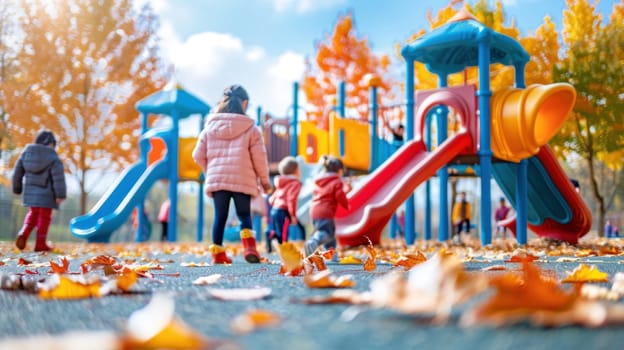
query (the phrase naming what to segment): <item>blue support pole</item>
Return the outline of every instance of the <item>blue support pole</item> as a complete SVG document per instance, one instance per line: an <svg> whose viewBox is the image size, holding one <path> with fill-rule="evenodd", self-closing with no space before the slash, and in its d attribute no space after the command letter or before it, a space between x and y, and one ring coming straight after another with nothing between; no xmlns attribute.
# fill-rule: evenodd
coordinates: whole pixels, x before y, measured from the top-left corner
<svg viewBox="0 0 624 350"><path fill-rule="evenodd" d="M177 242L177 206L178 202L177 199L178 171L179 163L178 159L179 137L179 121L181 117L176 109L172 109L171 114L171 118L173 119L171 137L169 144L168 156L170 164L169 179L169 189L170 209L170 213L168 227L168 241L173 242Z"/></svg>
<svg viewBox="0 0 624 350"><path fill-rule="evenodd" d="M377 135L378 114L377 93L377 86L371 86L370 89L370 149L370 159L369 172L371 172L379 166L379 161Z"/></svg>
<svg viewBox="0 0 624 350"><path fill-rule="evenodd" d="M415 119L414 110L414 63L413 59L406 59L406 84L405 88L406 94L406 140L414 140L414 117ZM415 227L415 201L413 193L408 198L405 203L405 240L406 244L414 244L416 234Z"/></svg>
<svg viewBox="0 0 624 350"><path fill-rule="evenodd" d="M345 87L345 82L341 81L339 84L338 99L338 118L345 118L346 111L345 102L346 98ZM339 145L339 156L344 157L346 149L345 148L345 142L344 131L340 128L338 135L339 141L338 139Z"/></svg>
<svg viewBox="0 0 624 350"><path fill-rule="evenodd" d="M297 156L298 152L298 113L299 105L298 101L299 89L299 85L296 81L293 85L293 116L291 121L290 144L290 152L291 156Z"/></svg>
<svg viewBox="0 0 624 350"><path fill-rule="evenodd" d="M528 221L528 159L522 159L517 167L516 198L516 238L518 243L524 245L526 244L528 235L527 231ZM517 88L525 89L525 80L524 71L526 63L518 63L514 65L515 71L515 83Z"/></svg>
<svg viewBox="0 0 624 350"><path fill-rule="evenodd" d="M425 205L424 228L424 236L425 240L432 240L432 214L431 191L431 180L427 180L425 184ZM431 128L432 116L436 116L432 109L426 116L425 133L424 138L427 151L431 151Z"/></svg>
<svg viewBox="0 0 624 350"><path fill-rule="evenodd" d="M438 170L439 186L439 204L440 208L439 213L439 241L445 241L449 239L449 221L448 180L448 166L443 166ZM437 109L437 130L438 146L448 138L448 107L444 106L439 106ZM448 75L438 75L438 83L440 88L444 88L448 86Z"/></svg>
<svg viewBox="0 0 624 350"><path fill-rule="evenodd" d="M148 224L143 214L145 210L144 199L142 199L136 207L137 223L137 228L135 234L135 242L141 242L147 239L149 237L143 237L142 233L143 231L143 227ZM149 151L149 142L140 142L140 161L146 163L147 163L147 155ZM143 135L147 132L148 126L148 113L143 112L141 115L141 135Z"/></svg>
<svg viewBox="0 0 624 350"><path fill-rule="evenodd" d="M262 229L262 216L252 213L252 227L255 233L255 238L257 242L260 242L262 237L261 235ZM265 131L263 126L262 119L262 109L259 105L256 110L256 124L260 129L263 135ZM259 194L260 196L263 194Z"/></svg>
<svg viewBox="0 0 624 350"><path fill-rule="evenodd" d="M516 194L517 199L516 218L516 238L518 243L523 245L527 244L527 231L528 211L527 178L528 160L523 158L517 166L517 171Z"/></svg>
<svg viewBox="0 0 624 350"><path fill-rule="evenodd" d="M262 126L262 107L260 106L258 106L256 110L256 126Z"/></svg>
<svg viewBox="0 0 624 350"><path fill-rule="evenodd" d="M204 178L203 173L200 176L199 182L198 205L197 211L196 242L203 242L204 211ZM203 129L205 119L205 115L200 116L200 123L199 130Z"/></svg>
<svg viewBox="0 0 624 350"><path fill-rule="evenodd" d="M480 114L479 119L479 128L480 132L478 153L480 162L481 197L480 206L480 239L482 245L487 245L491 243L492 234L491 209L491 189L490 185L491 177L491 168L492 154L490 142L491 135L490 128L490 100L492 94L490 88L490 36L485 31L479 39L478 53L479 73L479 90L477 94L479 101Z"/></svg>

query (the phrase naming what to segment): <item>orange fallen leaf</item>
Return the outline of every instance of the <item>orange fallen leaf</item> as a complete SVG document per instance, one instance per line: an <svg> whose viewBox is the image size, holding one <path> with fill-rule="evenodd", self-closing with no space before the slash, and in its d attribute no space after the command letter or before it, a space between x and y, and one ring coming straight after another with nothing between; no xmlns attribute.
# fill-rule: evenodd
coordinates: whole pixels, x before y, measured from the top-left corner
<svg viewBox="0 0 624 350"><path fill-rule="evenodd" d="M595 265L590 266L583 264L579 264L573 271L569 272L567 276L561 281L564 283L587 282L608 282L609 278L608 274L599 270Z"/></svg>
<svg viewBox="0 0 624 350"><path fill-rule="evenodd" d="M305 258L306 262L316 268L317 271L320 271L327 270L327 267L321 254L317 252L316 252ZM310 273L314 270L311 267L307 273Z"/></svg>
<svg viewBox="0 0 624 350"><path fill-rule="evenodd" d="M509 260L508 260L504 262L511 263L515 263L532 262L538 259L538 257L524 251L517 251L512 255Z"/></svg>
<svg viewBox="0 0 624 350"><path fill-rule="evenodd" d="M39 291L39 296L44 299L79 299L95 297L100 297L100 292L101 282L99 279L92 281L87 281L76 279L72 279L67 276L58 274L54 274L48 279L47 284L43 284Z"/></svg>
<svg viewBox="0 0 624 350"><path fill-rule="evenodd" d="M258 328L264 328L278 325L281 321L281 317L271 311L265 310L251 310L235 317L231 322L231 326L234 332L241 334L251 332Z"/></svg>
<svg viewBox="0 0 624 350"><path fill-rule="evenodd" d="M480 270L482 271L503 271L507 269L505 266L501 265L494 265L486 267L485 267Z"/></svg>
<svg viewBox="0 0 624 350"><path fill-rule="evenodd" d="M32 264L32 262L23 258L19 258L18 262L17 263L18 266L26 266Z"/></svg>
<svg viewBox="0 0 624 350"><path fill-rule="evenodd" d="M366 247L367 255L368 253L368 258L365 263L363 267L365 271L374 271L376 268L376 258L377 254L375 248L369 238L367 236L367 239L369 243Z"/></svg>
<svg viewBox="0 0 624 350"><path fill-rule="evenodd" d="M50 264L52 272L60 274L67 273L69 268L69 262L67 258L68 257L63 257L60 259L61 263L60 265L51 260L50 259Z"/></svg>
<svg viewBox="0 0 624 350"><path fill-rule="evenodd" d="M396 267L402 266L405 270L409 270L415 266L424 262L428 260L422 252L418 251L415 253L409 253L401 255L398 259L397 258L392 266Z"/></svg>
<svg viewBox="0 0 624 350"><path fill-rule="evenodd" d="M310 288L352 288L355 284L355 283L350 275L346 275L338 276L332 275L330 270L324 270L318 272L304 275L303 282Z"/></svg>
<svg viewBox="0 0 624 350"><path fill-rule="evenodd" d="M134 271L128 271L118 275L116 279L116 285L119 290L126 292L128 292L133 285L137 282L138 278L138 274Z"/></svg>
<svg viewBox="0 0 624 350"><path fill-rule="evenodd" d="M190 327L176 316L174 312L174 301L169 297L162 295L155 295L148 304L147 306L132 313L127 323L125 335L122 338L123 349L202 349L209 348L209 340Z"/></svg>

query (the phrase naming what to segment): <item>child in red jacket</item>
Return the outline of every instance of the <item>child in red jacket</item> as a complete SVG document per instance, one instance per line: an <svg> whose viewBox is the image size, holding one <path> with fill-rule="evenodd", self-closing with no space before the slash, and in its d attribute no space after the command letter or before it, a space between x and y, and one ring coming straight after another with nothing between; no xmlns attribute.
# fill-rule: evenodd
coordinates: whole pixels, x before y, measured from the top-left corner
<svg viewBox="0 0 624 350"><path fill-rule="evenodd" d="M323 245L326 247L335 247L336 243L335 236L335 225L334 218L338 204L348 209L349 205L346 195L351 189L351 183L343 183L341 178L344 172L344 167L342 161L338 158L331 156L322 156L323 167L325 171L320 176L316 178L313 191L313 196L310 209L310 214L314 228L314 232L311 238L305 242L305 252L306 256L312 255L319 245Z"/></svg>
<svg viewBox="0 0 624 350"><path fill-rule="evenodd" d="M267 243L267 251L271 253L272 247L272 241L275 240L280 244L288 240L288 227L284 228L286 221L290 224L299 225L298 220L296 215L298 198L302 185L300 178L299 165L295 157L287 156L279 163L278 168L280 175L274 179L274 184L275 190L269 200L271 208L270 215L270 220L271 226L268 232Z"/></svg>

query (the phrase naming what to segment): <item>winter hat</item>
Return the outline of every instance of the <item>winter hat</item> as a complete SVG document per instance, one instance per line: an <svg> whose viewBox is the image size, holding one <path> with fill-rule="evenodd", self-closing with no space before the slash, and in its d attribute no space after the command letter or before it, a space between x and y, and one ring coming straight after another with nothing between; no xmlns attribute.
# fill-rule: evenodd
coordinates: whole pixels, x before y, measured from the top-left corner
<svg viewBox="0 0 624 350"><path fill-rule="evenodd" d="M44 146L51 145L56 146L56 140L53 133L50 131L40 131L37 136L35 140L35 144L46 145Z"/></svg>

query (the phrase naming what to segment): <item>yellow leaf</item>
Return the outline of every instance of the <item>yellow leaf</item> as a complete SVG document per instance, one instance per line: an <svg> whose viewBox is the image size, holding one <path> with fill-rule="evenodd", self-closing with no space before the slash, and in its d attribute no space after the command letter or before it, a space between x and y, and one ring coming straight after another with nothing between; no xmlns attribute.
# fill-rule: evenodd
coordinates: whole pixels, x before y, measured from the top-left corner
<svg viewBox="0 0 624 350"><path fill-rule="evenodd" d="M132 286L133 285L137 282L138 278L138 274L134 271L131 270L126 272L122 273L117 277L116 282L117 288L125 292L129 291Z"/></svg>
<svg viewBox="0 0 624 350"><path fill-rule="evenodd" d="M284 242L284 243L277 245L276 248L282 264L279 272L285 275L295 276L300 274L303 269L303 255L295 245L291 242Z"/></svg>
<svg viewBox="0 0 624 350"><path fill-rule="evenodd" d="M85 282L75 281L64 275L55 274L50 277L49 281L50 286L45 286L39 290L39 296L44 299L78 299L96 297L100 297L100 287L101 283L99 279L91 282Z"/></svg>
<svg viewBox="0 0 624 350"><path fill-rule="evenodd" d="M310 274L306 274L303 278L304 283L311 288L352 288L355 284L351 276L347 275L339 276L331 275L331 270L324 270L319 272Z"/></svg>
<svg viewBox="0 0 624 350"><path fill-rule="evenodd" d="M340 259L339 263L342 264L362 264L362 260L351 255L348 255Z"/></svg>
<svg viewBox="0 0 624 350"><path fill-rule="evenodd" d="M609 278L608 274L599 270L595 265L590 266L583 264L581 264L571 272L568 272L568 276L562 280L563 283L586 282L608 282Z"/></svg>

